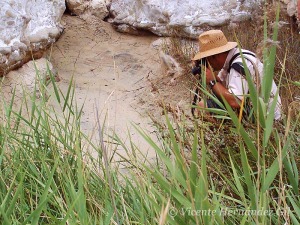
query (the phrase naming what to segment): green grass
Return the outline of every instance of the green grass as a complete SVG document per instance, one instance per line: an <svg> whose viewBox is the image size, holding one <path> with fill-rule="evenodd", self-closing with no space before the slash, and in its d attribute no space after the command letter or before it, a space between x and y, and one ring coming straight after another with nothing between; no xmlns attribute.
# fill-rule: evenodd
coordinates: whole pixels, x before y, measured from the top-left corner
<svg viewBox="0 0 300 225"><path fill-rule="evenodd" d="M149 143L158 156L156 164L146 159L142 162L132 157L127 162L127 174L123 174L113 167L105 155L110 148L103 141L98 144L92 143L80 129L81 108L74 101L74 84L71 82L67 93L62 93L52 78L48 87L43 80L37 79L37 89L42 90L40 99L36 98L37 94L25 95L22 104L17 109L13 106L14 95L9 103L3 104L5 117L1 123L0 186L0 219L3 224L238 224L273 224L282 223L295 224L299 223L300 204L299 199L299 166L297 161L299 146L295 145L299 127L298 123L290 125L284 134L267 124L263 127L249 129L240 124L235 114L228 109L233 124L226 125L230 130L229 134L235 137L236 145L226 144L219 151L225 153L215 161L215 152L211 150L214 146L207 141L207 128L195 122L193 127L183 118L176 124L166 117L167 130L162 131L158 144L140 128L136 127L137 132ZM130 153L134 150L138 152L133 142L126 146L116 135L114 139ZM56 100L61 109L52 109L48 103L49 99ZM84 146L97 153L99 158L89 155ZM99 124L99 135L105 137ZM223 135L219 128L219 137ZM255 131L260 132L260 139Z"/></svg>
<svg viewBox="0 0 300 225"><path fill-rule="evenodd" d="M283 120L283 124L274 123L272 114L260 113L266 111L270 79L265 80L265 89L260 93L253 87L250 92L250 96L256 103L253 110L258 122L253 125L241 123L236 114L226 105L226 115L231 121L214 126L200 119L192 121L185 117L173 120L171 115L165 117L166 129L161 129L157 136L159 141L155 141L139 127L135 129L150 145L157 155L157 162L150 162L133 141L126 145L116 134L111 138L128 152L126 173L122 173L106 156L112 147L103 142L107 135L103 131L104 124L100 124L98 118L98 131L100 143L94 143L81 131L80 122L83 106L76 105L74 82L71 80L67 93L62 93L54 81L53 75L48 71L50 78L49 83L39 77L37 71L36 88L32 94L24 94L21 105L15 106L15 93L9 101L2 101L2 120L0 124L0 218L1 224L178 224L300 224L299 171L299 119L293 119L289 116ZM265 59L274 63L276 52L275 47L264 55ZM274 76L275 64L270 62L265 71L269 77ZM55 101L56 108L51 107L50 101ZM272 37L276 40L277 35L275 30Z"/></svg>

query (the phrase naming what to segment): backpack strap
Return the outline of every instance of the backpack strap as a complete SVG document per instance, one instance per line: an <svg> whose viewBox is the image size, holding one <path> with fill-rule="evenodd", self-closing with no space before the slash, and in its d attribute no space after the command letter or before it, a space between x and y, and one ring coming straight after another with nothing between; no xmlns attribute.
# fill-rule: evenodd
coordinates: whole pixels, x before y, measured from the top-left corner
<svg viewBox="0 0 300 225"><path fill-rule="evenodd" d="M232 68L245 77L246 76L245 69L242 62L238 62L234 63L233 62L236 58L240 56L240 53L236 53L231 59L229 62L229 67L227 71L229 73L230 73L230 69ZM254 68L255 75L254 80L255 85L257 86L257 90L261 91L260 90L260 85L261 85L259 76L259 72L257 67L254 61L248 57L246 56L248 55L250 55L256 58L256 56L254 53L248 52L242 52L243 56L244 54L245 56L244 58L250 61Z"/></svg>
<svg viewBox="0 0 300 225"><path fill-rule="evenodd" d="M243 64L244 63L238 62L234 63L231 65L231 69L232 68L238 72L239 73L243 75L244 76L246 76L246 74Z"/></svg>
<svg viewBox="0 0 300 225"><path fill-rule="evenodd" d="M240 56L240 53L237 53L234 55L233 56L229 62L229 67L227 71L229 73L231 68L235 69L238 72L244 76L246 76L245 70L243 66L243 63L240 62L234 63L233 62L236 58ZM250 55L254 57L255 57L257 56L253 53L249 52L242 52L243 56L244 54L246 55Z"/></svg>
<svg viewBox="0 0 300 225"><path fill-rule="evenodd" d="M229 73L231 68L232 68L245 77L246 76L245 69L242 62L237 62L233 63L233 62L236 58L240 56L240 53L236 53L232 58L229 63L228 73ZM253 123L255 122L255 118L253 114L251 104L248 98L246 98L244 108L243 117L247 119L249 122L249 120ZM246 56L245 55L245 59L249 60L251 63L253 65L255 74L254 83L255 84L258 91L260 91L260 83L259 72L257 67L253 60ZM250 55L256 58L256 55L252 53L248 52L242 52L242 54L249 55Z"/></svg>

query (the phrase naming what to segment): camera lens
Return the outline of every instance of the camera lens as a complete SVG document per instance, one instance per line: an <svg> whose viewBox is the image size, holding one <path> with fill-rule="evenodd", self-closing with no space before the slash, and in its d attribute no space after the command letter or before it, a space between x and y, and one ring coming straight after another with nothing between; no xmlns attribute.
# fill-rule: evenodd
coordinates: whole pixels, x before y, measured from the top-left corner
<svg viewBox="0 0 300 225"><path fill-rule="evenodd" d="M192 72L193 75L201 74L201 67L196 66L194 67L193 67L191 72Z"/></svg>

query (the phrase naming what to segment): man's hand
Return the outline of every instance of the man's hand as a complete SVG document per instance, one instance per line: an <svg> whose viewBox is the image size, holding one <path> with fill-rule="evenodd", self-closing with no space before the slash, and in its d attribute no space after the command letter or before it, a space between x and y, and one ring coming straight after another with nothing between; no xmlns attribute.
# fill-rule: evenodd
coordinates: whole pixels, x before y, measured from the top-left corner
<svg viewBox="0 0 300 225"><path fill-rule="evenodd" d="M206 84L210 84L208 83L216 79L213 72L208 68L206 68Z"/></svg>

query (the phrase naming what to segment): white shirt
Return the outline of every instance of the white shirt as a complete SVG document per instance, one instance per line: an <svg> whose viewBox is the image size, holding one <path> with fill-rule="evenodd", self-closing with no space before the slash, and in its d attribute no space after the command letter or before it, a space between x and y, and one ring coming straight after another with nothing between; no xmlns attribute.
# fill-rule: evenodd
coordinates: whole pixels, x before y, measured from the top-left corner
<svg viewBox="0 0 300 225"><path fill-rule="evenodd" d="M224 65L222 69L219 73L218 76L222 82L222 83L228 90L231 94L235 95L238 99L243 100L244 95L248 94L249 89L247 81L245 76L239 73L234 69L230 69L229 74L227 71L230 65L229 64L230 61L235 54L240 52L238 48L233 48L229 53L227 57ZM255 79L255 70L253 65L250 61L254 62L259 72L260 82L262 84L263 69L263 65L258 58L248 54L244 54L245 61L249 71L254 81ZM279 120L281 116L281 99L278 95L277 103L275 109L274 116L275 120ZM272 84L271 94L268 105L268 112L274 99L274 97L277 91L277 87L273 79ZM242 62L242 58L237 56L232 63L238 62ZM250 52L248 51L242 49L242 52ZM251 59L249 60L245 58Z"/></svg>

